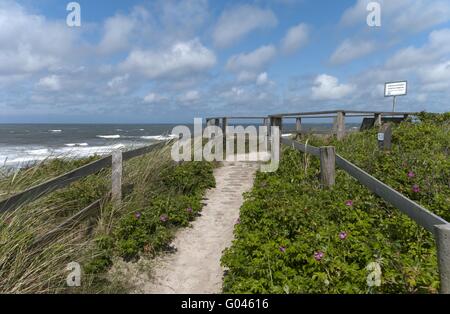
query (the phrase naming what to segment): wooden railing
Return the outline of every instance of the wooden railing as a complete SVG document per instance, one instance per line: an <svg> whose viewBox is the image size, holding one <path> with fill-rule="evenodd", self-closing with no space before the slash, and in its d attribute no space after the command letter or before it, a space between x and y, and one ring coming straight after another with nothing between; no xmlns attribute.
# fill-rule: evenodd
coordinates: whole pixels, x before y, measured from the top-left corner
<svg viewBox="0 0 450 314"><path fill-rule="evenodd" d="M15 210L21 206L25 205L45 196L54 191L67 187L72 183L110 167L112 168L111 184L112 186L111 192L103 198L97 200L85 208L79 211L49 232L37 238L33 243L33 247L42 248L43 244L47 243L72 226L86 218L90 217L96 213L100 209L103 202L110 198L113 202L113 206L120 206L122 198L122 174L123 162L139 156L141 156L161 148L170 141L163 141L152 145L143 147L133 150L123 152L119 150L113 152L112 155L105 157L40 184L12 196L0 202L0 212L11 211Z"/></svg>
<svg viewBox="0 0 450 314"><path fill-rule="evenodd" d="M338 140L342 139L346 133L345 122L347 118L359 118L361 117L369 120L371 126L379 126L386 121L400 121L417 114L413 112L395 112L373 111L341 110L337 110L310 112L286 113L271 114L266 117L244 117L231 116L223 117L210 117L206 118L207 125L215 125L221 127L223 132L225 131L229 121L232 120L261 120L263 125L277 125L281 128L283 124L283 120L295 119L295 133L300 134L312 133L303 129L303 123L305 119L332 119L333 123L332 130L324 131L325 130L315 131L313 133L322 134L329 134L336 135ZM366 122L362 121L361 127L362 129L365 123Z"/></svg>
<svg viewBox="0 0 450 314"><path fill-rule="evenodd" d="M101 170L112 166L112 155L110 155L64 174L40 184L32 187L22 192L16 194L4 200L0 201L0 212L14 210L21 206L34 201L56 190L66 187L74 182L96 173ZM160 142L152 145L125 152L119 151L114 152L114 154L122 156L122 160L125 161L140 156L144 155L154 150L162 147L167 142ZM115 168L122 167L122 163L115 165Z"/></svg>

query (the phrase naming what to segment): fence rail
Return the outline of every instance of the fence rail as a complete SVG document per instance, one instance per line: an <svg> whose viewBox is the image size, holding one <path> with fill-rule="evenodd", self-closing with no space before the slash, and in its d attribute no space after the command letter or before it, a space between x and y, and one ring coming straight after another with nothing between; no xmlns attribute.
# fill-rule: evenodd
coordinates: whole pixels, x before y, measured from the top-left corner
<svg viewBox="0 0 450 314"><path fill-rule="evenodd" d="M72 183L112 166L112 156L110 155L64 174L16 194L0 202L0 213L2 212L14 210L21 206L34 201L59 189L66 187ZM165 141L128 151L122 153L123 159L125 161L148 153L163 146L167 142Z"/></svg>

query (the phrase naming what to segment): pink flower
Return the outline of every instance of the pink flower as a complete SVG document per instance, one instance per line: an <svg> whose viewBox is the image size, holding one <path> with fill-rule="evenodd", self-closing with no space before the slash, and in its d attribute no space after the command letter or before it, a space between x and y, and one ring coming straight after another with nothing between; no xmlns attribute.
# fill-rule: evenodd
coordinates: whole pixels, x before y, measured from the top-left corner
<svg viewBox="0 0 450 314"><path fill-rule="evenodd" d="M344 232L340 232L339 234L339 238L342 240L345 240L348 236L348 234L347 233L343 231Z"/></svg>
<svg viewBox="0 0 450 314"><path fill-rule="evenodd" d="M163 222L167 222L169 218L166 214L164 214L160 216L160 221Z"/></svg>
<svg viewBox="0 0 450 314"><path fill-rule="evenodd" d="M412 187L412 191L415 193L419 193L420 191L420 187L417 185L413 185Z"/></svg>
<svg viewBox="0 0 450 314"><path fill-rule="evenodd" d="M279 247L280 252L285 253L286 251L286 247L282 246Z"/></svg>
<svg viewBox="0 0 450 314"><path fill-rule="evenodd" d="M136 212L134 216L135 216L136 219L140 219L141 217L141 213L140 212Z"/></svg>
<svg viewBox="0 0 450 314"><path fill-rule="evenodd" d="M410 178L414 178L415 177L415 173L413 171L409 171L407 176Z"/></svg>
<svg viewBox="0 0 450 314"><path fill-rule="evenodd" d="M188 208L185 210L189 213L192 213L193 211L193 209L192 208Z"/></svg>
<svg viewBox="0 0 450 314"><path fill-rule="evenodd" d="M316 252L314 253L314 257L316 261L321 261L324 256L324 253L321 251Z"/></svg>
<svg viewBox="0 0 450 314"><path fill-rule="evenodd" d="M345 203L345 205L350 207L353 206L353 201L351 200L347 200Z"/></svg>

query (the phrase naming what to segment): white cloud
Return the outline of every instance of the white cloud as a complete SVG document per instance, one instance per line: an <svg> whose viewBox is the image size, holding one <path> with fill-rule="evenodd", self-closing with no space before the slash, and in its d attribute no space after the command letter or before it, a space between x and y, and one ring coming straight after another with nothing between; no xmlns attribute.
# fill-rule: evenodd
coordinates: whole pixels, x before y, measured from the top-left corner
<svg viewBox="0 0 450 314"><path fill-rule="evenodd" d="M175 44L167 51L158 52L146 50L133 50L119 67L125 71L135 71L144 75L149 78L162 78L180 76L189 74L203 72L214 66L216 62L216 57L214 53L202 45L198 39L185 42L179 42Z"/></svg>
<svg viewBox="0 0 450 314"><path fill-rule="evenodd" d="M432 1L426 0L377 0L381 5L382 26L392 32L418 32L446 22L450 20L450 2L446 0L436 0ZM366 9L367 5L372 0L358 0L356 4L346 10L341 19L342 24L348 26L359 24L365 24L368 13Z"/></svg>
<svg viewBox="0 0 450 314"><path fill-rule="evenodd" d="M252 31L259 29L271 28L277 25L277 19L272 11L262 9L258 7L249 5L240 5L224 11L219 18L213 32L213 39L216 46L221 47L227 47L237 42Z"/></svg>
<svg viewBox="0 0 450 314"><path fill-rule="evenodd" d="M268 74L266 72L262 72L264 73L259 74L256 81L257 85L263 85L267 83L268 83L269 79L268 81Z"/></svg>
<svg viewBox="0 0 450 314"><path fill-rule="evenodd" d="M322 74L316 77L314 86L312 88L312 94L311 98L315 100L336 100L341 99L350 94L354 89L354 85L340 84L337 78L326 74Z"/></svg>
<svg viewBox="0 0 450 314"><path fill-rule="evenodd" d="M236 55L232 56L228 61L226 67L229 71L237 73L252 73L259 72L270 63L276 54L276 48L272 45L266 45L268 46L263 46L247 54L243 53Z"/></svg>
<svg viewBox="0 0 450 314"><path fill-rule="evenodd" d="M291 54L295 52L306 44L308 40L309 36L309 27L305 24L301 23L293 27L288 30L285 36L282 40L281 47L283 53L287 54Z"/></svg>
<svg viewBox="0 0 450 314"><path fill-rule="evenodd" d="M129 39L131 34L133 30L136 26L136 22L133 18L126 16L120 15L116 15L107 19L104 24L104 34L102 39L99 45L99 51L102 53L112 53L127 48L129 44Z"/></svg>
<svg viewBox="0 0 450 314"><path fill-rule="evenodd" d="M427 91L448 91L450 86L450 60L433 65L430 65L425 67L421 67L418 71L418 75L423 85L422 88Z"/></svg>
<svg viewBox="0 0 450 314"><path fill-rule="evenodd" d="M53 91L58 91L61 89L61 85L60 78L56 75L52 75L41 78L38 82L37 85L37 86L46 90Z"/></svg>
<svg viewBox="0 0 450 314"><path fill-rule="evenodd" d="M356 41L348 39L339 45L330 58L330 62L333 64L342 64L354 60L371 53L375 50L376 46L375 41Z"/></svg>
<svg viewBox="0 0 450 314"><path fill-rule="evenodd" d="M130 77L129 73L124 75L115 77L108 82L107 85L111 91L112 92L118 94L124 94L129 90L128 86L128 82Z"/></svg>
<svg viewBox="0 0 450 314"><path fill-rule="evenodd" d="M12 1L2 1L0 4L0 75L11 75L16 76L20 74L33 73L43 70L54 69L60 67L73 56L74 48L77 37L75 32L70 32L69 27L61 27L58 23L49 21L43 16L28 13L23 7Z"/></svg>
<svg viewBox="0 0 450 314"><path fill-rule="evenodd" d="M192 102L200 99L200 93L196 90L190 90L180 97L180 100L183 101L188 102Z"/></svg>
<svg viewBox="0 0 450 314"><path fill-rule="evenodd" d="M397 69L401 68L418 67L430 62L440 59L450 53L450 28L445 28L447 29L435 30L429 34L428 41L424 46L418 48L411 46L400 50L395 55L388 59L387 63L387 67Z"/></svg>
<svg viewBox="0 0 450 314"><path fill-rule="evenodd" d="M151 104L153 103L157 103L162 101L167 100L167 98L161 95L152 92L148 94L143 98L143 102Z"/></svg>

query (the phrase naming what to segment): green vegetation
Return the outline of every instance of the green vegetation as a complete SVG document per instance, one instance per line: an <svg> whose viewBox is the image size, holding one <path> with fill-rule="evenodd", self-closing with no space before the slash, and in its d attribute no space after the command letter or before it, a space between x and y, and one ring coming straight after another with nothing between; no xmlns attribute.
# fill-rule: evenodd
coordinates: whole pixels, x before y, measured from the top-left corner
<svg viewBox="0 0 450 314"><path fill-rule="evenodd" d="M439 286L435 246L432 236L396 209L388 205L343 171L338 169L336 186L331 189L321 189L318 179L320 170L318 159L285 147L279 170L274 173L258 173L253 190L246 195L246 200L241 209L240 221L235 228L236 239L231 247L225 251L221 262L229 269L225 277L223 289L227 293L437 293ZM405 122L393 128L393 152L382 152L377 148L376 130L352 134L342 141L313 137L301 139L314 146L335 145L338 153L397 190L449 221L448 205L450 201L450 113L441 115L419 114L420 123ZM377 262L381 267L381 285L369 287L366 280L372 271L366 268L371 262Z"/></svg>
<svg viewBox="0 0 450 314"><path fill-rule="evenodd" d="M201 211L204 191L216 184L212 173L214 164L206 162L175 163L171 160L169 146L162 149L131 160L124 164L123 190L124 194L123 206L114 209L106 197L110 190L110 168L99 172L14 211L0 214L0 293L53 293L57 292L74 293L103 293L126 292L129 287L107 273L116 258L122 258L128 261L135 261L144 255L151 258L163 250L166 250L177 228L187 226ZM80 160L48 160L38 165L23 169L15 173L8 173L0 178L0 200L19 191L74 169L100 157L96 156L91 158ZM76 212L100 198L105 199L98 216L81 221L41 248L32 245L38 236L46 234ZM67 272L66 265L74 260L83 267L82 286L78 288L67 288L66 283Z"/></svg>

